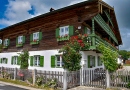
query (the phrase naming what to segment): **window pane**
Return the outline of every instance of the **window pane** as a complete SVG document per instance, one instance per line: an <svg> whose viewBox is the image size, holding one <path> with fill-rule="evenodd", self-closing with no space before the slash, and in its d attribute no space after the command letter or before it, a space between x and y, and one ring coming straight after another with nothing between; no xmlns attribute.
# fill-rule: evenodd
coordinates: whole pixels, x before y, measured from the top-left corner
<svg viewBox="0 0 130 90"><path fill-rule="evenodd" d="M21 41L20 39L21 43L23 39L23 36L21 36Z"/></svg>
<svg viewBox="0 0 130 90"><path fill-rule="evenodd" d="M35 60L35 65L37 65L37 60Z"/></svg>
<svg viewBox="0 0 130 90"><path fill-rule="evenodd" d="M57 66L60 67L60 62L57 62Z"/></svg>
<svg viewBox="0 0 130 90"><path fill-rule="evenodd" d="M65 29L65 34L69 35L67 34L69 34L69 30L67 26Z"/></svg>
<svg viewBox="0 0 130 90"><path fill-rule="evenodd" d="M64 34L64 28L61 28L60 31L60 36L62 36L63 38Z"/></svg>
<svg viewBox="0 0 130 90"><path fill-rule="evenodd" d="M38 60L38 64L40 67L40 60Z"/></svg>
<svg viewBox="0 0 130 90"><path fill-rule="evenodd" d="M37 38L39 41L39 33L37 33Z"/></svg>
<svg viewBox="0 0 130 90"><path fill-rule="evenodd" d="M57 61L60 61L60 56L57 56Z"/></svg>
<svg viewBox="0 0 130 90"><path fill-rule="evenodd" d="M87 30L87 34L91 34L91 31L88 27Z"/></svg>

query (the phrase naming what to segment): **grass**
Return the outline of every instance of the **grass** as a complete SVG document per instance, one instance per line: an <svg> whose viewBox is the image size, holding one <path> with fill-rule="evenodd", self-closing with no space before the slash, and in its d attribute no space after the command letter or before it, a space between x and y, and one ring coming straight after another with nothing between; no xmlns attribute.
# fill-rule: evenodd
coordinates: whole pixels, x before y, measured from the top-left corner
<svg viewBox="0 0 130 90"><path fill-rule="evenodd" d="M130 66L130 64L125 64L122 66Z"/></svg>
<svg viewBox="0 0 130 90"><path fill-rule="evenodd" d="M25 82L20 81L16 80L12 80L8 79L0 78L0 81L11 83L15 84L20 85L31 87L36 88L47 90L54 90L53 88L47 87L37 86L35 85L31 86ZM54 89L56 90L60 90L61 89Z"/></svg>

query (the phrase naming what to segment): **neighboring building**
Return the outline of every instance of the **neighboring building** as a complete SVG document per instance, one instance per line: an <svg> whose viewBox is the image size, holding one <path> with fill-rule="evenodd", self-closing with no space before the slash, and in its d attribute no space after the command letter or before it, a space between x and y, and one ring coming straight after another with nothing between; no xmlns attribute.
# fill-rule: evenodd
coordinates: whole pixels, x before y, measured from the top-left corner
<svg viewBox="0 0 130 90"><path fill-rule="evenodd" d="M1 38L3 42L3 46L0 55L1 60L0 62L0 66L16 68L14 67L20 67L19 62L18 53L22 51L29 50L30 56L29 61L28 59L29 65L29 69L33 69L37 68L39 70L64 71L63 66L62 59L60 56L61 53L58 53L58 51L69 37L78 35L74 32L78 29L81 34L88 34L89 38L90 48L84 51L81 51L82 55L81 64L83 69L89 69L104 68L103 64L101 64L100 56L102 55L99 50L98 52L97 46L99 42L103 42L106 46L111 46L109 47L113 50L117 50L117 48L122 42L117 22L114 10L115 9L104 2L100 0L90 0L83 2L69 6L56 10L54 10L45 14L23 21L0 30L0 38ZM66 35L67 33L68 37L62 37Z"/></svg>
<svg viewBox="0 0 130 90"><path fill-rule="evenodd" d="M119 55L118 58L118 62L116 63L123 65L124 60L123 59L122 55Z"/></svg>
<svg viewBox="0 0 130 90"><path fill-rule="evenodd" d="M130 60L130 58L127 59Z"/></svg>

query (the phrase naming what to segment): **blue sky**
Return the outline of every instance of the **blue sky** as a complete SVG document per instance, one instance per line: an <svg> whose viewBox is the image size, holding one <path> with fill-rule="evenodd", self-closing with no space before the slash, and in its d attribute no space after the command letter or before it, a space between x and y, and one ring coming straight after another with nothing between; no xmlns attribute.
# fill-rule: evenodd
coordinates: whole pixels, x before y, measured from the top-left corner
<svg viewBox="0 0 130 90"><path fill-rule="evenodd" d="M50 11L49 10L52 6L55 9L57 9L71 5L77 3L84 1L87 1L85 0L0 0L0 29L4 28L11 25L25 20L45 13ZM123 43L123 45L120 45L119 49L121 50L125 50L130 51L130 9L130 0L102 0L111 6L113 7L114 5L114 8L116 15L117 20L119 28Z"/></svg>

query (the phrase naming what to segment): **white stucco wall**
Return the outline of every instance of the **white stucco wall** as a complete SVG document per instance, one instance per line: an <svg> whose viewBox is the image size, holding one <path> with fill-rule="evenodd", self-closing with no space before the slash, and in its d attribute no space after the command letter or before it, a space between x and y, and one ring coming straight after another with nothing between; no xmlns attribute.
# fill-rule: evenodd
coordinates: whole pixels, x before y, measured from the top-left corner
<svg viewBox="0 0 130 90"><path fill-rule="evenodd" d="M42 67L30 66L30 57L28 61L29 65L28 69L35 69L39 70L54 71L64 71L64 69L62 68L51 68L51 56L54 55L59 55L61 54L57 52L59 51L55 49L56 50L51 50L37 51L29 51L30 56L39 55L44 56L44 67ZM94 51L81 51L82 55L81 63L79 64L81 64L83 69L93 69L93 70L97 68L104 68L104 65L100 66L98 66L98 62L97 57L102 55L100 54L99 54ZM16 54L21 52L10 52L8 53L0 53L0 58L8 58L8 63L6 64L1 63L3 64L0 63L0 67L3 67L1 66L5 67L16 68L14 67L20 68L20 66L18 65L11 65L11 57L14 56L18 56L18 54ZM95 56L95 67L91 68L88 68L88 61L87 59L88 55L92 55Z"/></svg>
<svg viewBox="0 0 130 90"><path fill-rule="evenodd" d="M120 62L122 66L123 65L122 61L124 60L120 58L119 57L117 63L120 64Z"/></svg>

